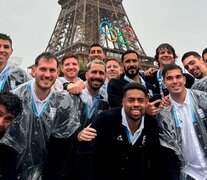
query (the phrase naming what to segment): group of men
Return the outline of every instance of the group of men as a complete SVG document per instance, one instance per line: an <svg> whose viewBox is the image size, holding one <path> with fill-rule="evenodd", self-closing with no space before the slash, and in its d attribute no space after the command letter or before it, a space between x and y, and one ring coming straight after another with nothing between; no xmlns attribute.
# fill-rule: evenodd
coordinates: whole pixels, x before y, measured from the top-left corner
<svg viewBox="0 0 207 180"><path fill-rule="evenodd" d="M121 59L107 58L100 44L93 44L89 50L89 62L86 67L86 72L79 73L80 69L78 57L73 54L68 54L61 58L60 66L64 77L59 77L59 61L52 53L44 52L36 58L31 77L25 72L9 65L8 60L13 51L11 38L4 34L0 34L0 84L1 90L11 94L0 93L0 123L1 130L0 151L6 155L0 158L0 170L4 179L20 179L25 180L36 179L57 180L61 179L90 180L114 179L147 180L151 179L176 180L207 180L207 174L207 107L207 94L205 85L207 70L204 58L206 54L205 49L201 57L198 52L190 51L184 54L181 60L185 69L191 74L185 73L175 62L177 56L173 47L166 43L160 45L156 50L155 58L158 62L159 69L150 69L143 74L140 70L140 56L135 50L128 50L123 53ZM64 91L58 91L55 87L57 80L62 83ZM8 96L18 100L4 100ZM8 105L9 101L13 104Z"/></svg>

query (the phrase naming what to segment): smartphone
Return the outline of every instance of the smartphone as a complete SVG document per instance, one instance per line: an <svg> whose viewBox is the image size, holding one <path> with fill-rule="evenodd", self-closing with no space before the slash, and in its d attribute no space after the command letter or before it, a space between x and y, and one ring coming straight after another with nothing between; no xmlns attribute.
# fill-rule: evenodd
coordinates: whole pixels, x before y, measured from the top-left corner
<svg viewBox="0 0 207 180"><path fill-rule="evenodd" d="M160 102L159 102L155 104L155 107L159 107L160 106Z"/></svg>

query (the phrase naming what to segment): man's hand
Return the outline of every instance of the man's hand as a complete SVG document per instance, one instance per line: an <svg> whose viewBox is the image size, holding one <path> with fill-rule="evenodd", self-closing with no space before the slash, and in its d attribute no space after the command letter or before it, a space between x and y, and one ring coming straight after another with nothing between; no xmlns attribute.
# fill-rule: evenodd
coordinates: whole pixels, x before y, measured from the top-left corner
<svg viewBox="0 0 207 180"><path fill-rule="evenodd" d="M146 114L153 116L157 114L161 111L162 107L162 100L160 99L158 99L152 102L148 102L146 109Z"/></svg>
<svg viewBox="0 0 207 180"><path fill-rule="evenodd" d="M90 124L89 126L85 128L80 132L78 134L78 141L92 141L97 135L96 130L95 129L90 127Z"/></svg>
<svg viewBox="0 0 207 180"><path fill-rule="evenodd" d="M162 99L161 105L159 106L164 107L170 106L171 102L170 103L169 95L168 95L163 98Z"/></svg>
<svg viewBox="0 0 207 180"><path fill-rule="evenodd" d="M85 84L83 80L79 80L74 83L69 83L67 87L67 91L72 94L81 94L82 90L85 88Z"/></svg>
<svg viewBox="0 0 207 180"><path fill-rule="evenodd" d="M153 74L157 71L159 70L156 68L150 67L150 68L145 71L144 70L144 75L147 76L153 76Z"/></svg>

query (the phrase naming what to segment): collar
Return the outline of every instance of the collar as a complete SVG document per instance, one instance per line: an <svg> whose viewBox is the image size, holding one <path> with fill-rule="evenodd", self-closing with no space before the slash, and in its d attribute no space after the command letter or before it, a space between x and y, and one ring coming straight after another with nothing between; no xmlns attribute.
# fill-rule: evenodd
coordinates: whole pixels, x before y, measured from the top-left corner
<svg viewBox="0 0 207 180"><path fill-rule="evenodd" d="M46 103L54 91L54 87L52 85L50 92L47 97L43 100L40 100L38 96L36 95L35 91L34 87L35 89L35 79L32 79L31 82L31 92L35 102L40 102L44 104L45 103Z"/></svg>
<svg viewBox="0 0 207 180"><path fill-rule="evenodd" d="M92 105L94 100L97 99L101 99L102 97L99 92L98 90L98 94L96 96L92 96L86 87L84 90L83 88L81 95L80 96L83 102L87 104L91 104Z"/></svg>
<svg viewBox="0 0 207 180"><path fill-rule="evenodd" d="M171 107L174 107L176 111L178 110L180 106L187 105L187 106L190 105L190 91L187 89L186 88L187 91L185 99L183 103L183 104L178 103L174 101L170 94L169 93L169 98L171 102Z"/></svg>
<svg viewBox="0 0 207 180"><path fill-rule="evenodd" d="M131 131L130 131L126 117L126 114L124 110L124 108L123 106L121 111L122 119L122 125L126 127L129 132L131 133ZM144 116L142 116L141 123L139 127L134 134L137 134L141 132L144 128Z"/></svg>
<svg viewBox="0 0 207 180"><path fill-rule="evenodd" d="M137 78L141 81L139 82L146 87L146 83L142 77L140 76ZM125 75L124 78L124 79L130 83L134 82L136 82Z"/></svg>
<svg viewBox="0 0 207 180"><path fill-rule="evenodd" d="M6 77L5 76L9 75L8 74L10 69L10 64L7 64L4 68L0 74L1 81L2 80Z"/></svg>

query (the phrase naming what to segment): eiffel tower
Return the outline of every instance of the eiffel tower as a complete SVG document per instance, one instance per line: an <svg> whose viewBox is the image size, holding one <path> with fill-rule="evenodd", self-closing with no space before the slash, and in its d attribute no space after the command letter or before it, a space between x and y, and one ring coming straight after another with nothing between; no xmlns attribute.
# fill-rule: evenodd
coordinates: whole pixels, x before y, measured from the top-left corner
<svg viewBox="0 0 207 180"><path fill-rule="evenodd" d="M132 27L128 17L122 4L122 0L58 0L59 5L61 5L61 11L46 50L52 52L59 58L63 56L68 53L72 53L78 55L81 61L88 62L87 54L88 54L90 45L94 43L99 43L103 48L106 54L106 56L120 58L122 53L126 50L131 49L136 50L143 60L141 64L145 66L144 70L145 69L153 64L152 58L147 57Z"/></svg>

